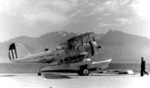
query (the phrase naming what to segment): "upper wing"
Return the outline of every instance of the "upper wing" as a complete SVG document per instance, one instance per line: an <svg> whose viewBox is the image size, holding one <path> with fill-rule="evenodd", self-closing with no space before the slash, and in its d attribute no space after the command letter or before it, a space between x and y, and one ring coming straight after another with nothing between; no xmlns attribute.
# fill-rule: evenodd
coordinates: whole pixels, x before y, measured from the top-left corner
<svg viewBox="0 0 150 88"><path fill-rule="evenodd" d="M82 38L90 35L94 32L86 32L86 33L73 37L68 40L68 41L77 40L80 38Z"/></svg>

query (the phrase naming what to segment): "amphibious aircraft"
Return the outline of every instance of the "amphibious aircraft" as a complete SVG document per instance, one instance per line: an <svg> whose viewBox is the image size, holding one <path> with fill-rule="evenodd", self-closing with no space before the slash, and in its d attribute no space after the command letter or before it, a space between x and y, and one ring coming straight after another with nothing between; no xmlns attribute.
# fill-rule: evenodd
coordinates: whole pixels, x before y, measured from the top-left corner
<svg viewBox="0 0 150 88"><path fill-rule="evenodd" d="M93 32L86 32L88 33L81 34L73 37L69 39L65 42L56 47L56 50L52 51L49 50L47 51L35 54L31 54L25 47L22 43L11 43L9 47L9 59L13 62L26 62L39 63L43 63L47 64L46 66L42 66L39 70L38 75L40 76L42 73L47 72L63 72L61 73L70 72L74 72L81 76L86 75L86 76L90 74L90 72L102 70L108 67L112 60L113 59L109 59L101 61L95 61L95 62L91 59L93 56L98 54L99 50L99 48L101 48L102 47L98 45L94 37L93 35L92 37Z"/></svg>

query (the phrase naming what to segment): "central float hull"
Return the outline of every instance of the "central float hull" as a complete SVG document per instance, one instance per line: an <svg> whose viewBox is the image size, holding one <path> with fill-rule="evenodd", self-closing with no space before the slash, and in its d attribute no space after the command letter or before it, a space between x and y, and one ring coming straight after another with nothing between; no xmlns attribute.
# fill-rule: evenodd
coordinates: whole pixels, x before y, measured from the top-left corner
<svg viewBox="0 0 150 88"><path fill-rule="evenodd" d="M86 60L81 62L75 63L65 64L57 65L53 65L45 66L40 69L40 72L43 72L41 73L46 72L53 72L68 73L77 73L80 69L81 71L81 67L87 65L87 68L91 71L89 72L99 71L104 69L108 67L112 61L112 59L105 60L103 61L95 62L91 62L91 60L87 60L89 59Z"/></svg>

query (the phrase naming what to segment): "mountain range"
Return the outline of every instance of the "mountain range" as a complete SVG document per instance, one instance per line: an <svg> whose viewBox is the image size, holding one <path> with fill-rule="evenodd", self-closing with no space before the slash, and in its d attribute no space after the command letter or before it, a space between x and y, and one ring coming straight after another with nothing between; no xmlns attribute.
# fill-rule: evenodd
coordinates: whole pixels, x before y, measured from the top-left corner
<svg viewBox="0 0 150 88"><path fill-rule="evenodd" d="M145 37L129 34L123 32L117 31L113 31L111 30L106 33L98 34L94 33L94 35L98 44L102 46L102 47L99 51L99 55L96 56L91 59L95 60L99 60L108 59L112 58L114 63L138 63L140 62L140 58L143 57L147 60L146 61L150 62L150 53L149 55L150 49L150 39L149 39ZM60 44L64 42L68 39L79 34L80 33L77 33L61 31L62 32L51 32L36 38L28 37L24 36L18 37L2 43L0 43L0 62L3 63L5 62L8 63L10 62L8 58L8 49L9 45L13 42L19 42L23 43L28 50L32 53L36 53L44 51L45 48L49 48L51 50L55 50L55 47Z"/></svg>

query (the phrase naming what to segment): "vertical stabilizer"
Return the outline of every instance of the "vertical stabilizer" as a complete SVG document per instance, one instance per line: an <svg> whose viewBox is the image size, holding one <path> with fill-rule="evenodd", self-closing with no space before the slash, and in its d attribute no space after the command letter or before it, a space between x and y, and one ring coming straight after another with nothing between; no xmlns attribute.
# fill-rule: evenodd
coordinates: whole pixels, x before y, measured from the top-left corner
<svg viewBox="0 0 150 88"><path fill-rule="evenodd" d="M30 54L29 52L22 43L12 43L9 47L9 58L10 60L14 60L20 58L22 58Z"/></svg>

